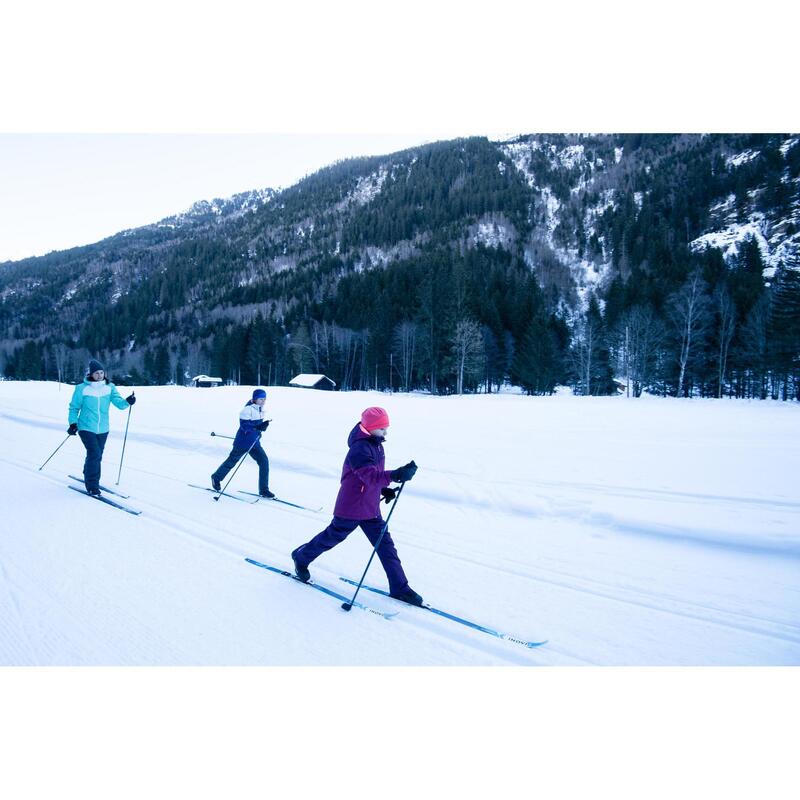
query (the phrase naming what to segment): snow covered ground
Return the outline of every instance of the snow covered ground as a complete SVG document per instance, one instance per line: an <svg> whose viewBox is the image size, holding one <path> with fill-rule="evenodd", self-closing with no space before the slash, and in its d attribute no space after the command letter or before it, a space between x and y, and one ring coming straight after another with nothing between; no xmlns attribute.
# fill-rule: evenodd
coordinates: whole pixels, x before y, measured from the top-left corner
<svg viewBox="0 0 800 800"><path fill-rule="evenodd" d="M700 400L499 396L438 397L268 388L266 414L274 421L263 438L271 464L271 488L281 497L324 509L317 514L263 501L251 506L188 487L187 482L208 485L209 475L228 453L230 442L209 433L232 434L250 388L141 387L136 392L120 488L142 515L134 517L67 490L67 473L80 474L84 451L78 438L70 439L40 473L37 468L64 438L71 387L35 382L2 382L0 391L0 665L800 665L800 407L788 403ZM332 598L244 562L246 557L290 569L290 551L324 528L330 518L349 430L367 405L384 405L393 421L385 448L390 469L414 458L421 468L399 501L390 527L412 586L432 605L525 640L549 639L545 646L530 650L365 591L358 598L378 609L401 612L390 621L354 609L347 615ZM358 579L371 552L366 538L360 531L310 565L313 579L346 595L351 591L338 577ZM102 483L115 486L126 414L113 408ZM256 465L248 459L234 480L233 489L256 490ZM376 558L367 581L385 588L385 579Z"/></svg>

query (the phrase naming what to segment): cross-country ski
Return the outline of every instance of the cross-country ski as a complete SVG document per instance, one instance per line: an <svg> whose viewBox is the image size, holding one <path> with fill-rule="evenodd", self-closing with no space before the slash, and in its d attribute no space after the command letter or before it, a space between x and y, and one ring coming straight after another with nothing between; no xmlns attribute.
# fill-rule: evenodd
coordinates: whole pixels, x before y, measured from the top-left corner
<svg viewBox="0 0 800 800"><path fill-rule="evenodd" d="M249 558L245 558L246 562L280 575L290 578L301 584L317 590L329 596L341 601L347 601L346 597L314 581L303 581L290 571L281 569ZM370 607L361 603L355 602L354 606L366 612L380 616L386 619L391 619L396 616L400 612L384 612Z"/></svg>
<svg viewBox="0 0 800 800"><path fill-rule="evenodd" d="M67 487L87 497L136 516L141 515L142 511L134 509L103 496L100 494L92 494L86 491L84 488L71 485Z"/></svg>
<svg viewBox="0 0 800 800"><path fill-rule="evenodd" d="M211 487L206 487L191 483L187 484L189 487L209 492L217 496L221 496L249 504L254 504L259 502L259 499L253 500L248 500L226 492L219 492Z"/></svg>
<svg viewBox="0 0 800 800"><path fill-rule="evenodd" d="M255 497L259 497L264 500L275 502L302 510L309 511L313 513L319 513L322 509L322 507L313 508L292 502L276 497L267 498L255 493L242 490L239 490L240 493Z"/></svg>
<svg viewBox="0 0 800 800"><path fill-rule="evenodd" d="M122 499L129 499L131 495L123 494L116 490L106 486L102 484L98 484L100 490L106 493L111 494ZM83 478L76 475L71 474L67 477L78 482L83 482Z"/></svg>
<svg viewBox="0 0 800 800"><path fill-rule="evenodd" d="M428 611L468 627L491 635L501 639L522 645L528 648L538 647L547 644L548 640L536 641L528 641L500 632L433 607L426 603L422 603L420 608ZM368 591L387 597L392 597L389 592L381 589L364 584L362 584L362 588ZM340 577L341 580L350 585L357 586L357 582L344 577Z"/></svg>

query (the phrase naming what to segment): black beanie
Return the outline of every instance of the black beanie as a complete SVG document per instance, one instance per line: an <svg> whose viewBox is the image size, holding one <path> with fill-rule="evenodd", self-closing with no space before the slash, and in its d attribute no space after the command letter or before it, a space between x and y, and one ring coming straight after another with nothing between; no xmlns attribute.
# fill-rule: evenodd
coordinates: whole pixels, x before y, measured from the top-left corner
<svg viewBox="0 0 800 800"><path fill-rule="evenodd" d="M98 361L94 359L91 359L88 364L87 375L90 375L95 372L100 370L105 371L103 365Z"/></svg>

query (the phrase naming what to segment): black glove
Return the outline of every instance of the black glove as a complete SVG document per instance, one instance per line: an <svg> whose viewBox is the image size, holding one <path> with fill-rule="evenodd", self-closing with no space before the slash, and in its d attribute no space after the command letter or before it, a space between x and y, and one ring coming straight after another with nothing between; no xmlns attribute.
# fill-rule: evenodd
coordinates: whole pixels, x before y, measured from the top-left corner
<svg viewBox="0 0 800 800"><path fill-rule="evenodd" d="M402 483L403 482L410 481L414 476L418 468L413 460L405 465L392 471L391 476L392 480Z"/></svg>
<svg viewBox="0 0 800 800"><path fill-rule="evenodd" d="M386 504L389 504L395 498L397 494L396 490L390 487L385 487L381 489L380 493Z"/></svg>
<svg viewBox="0 0 800 800"><path fill-rule="evenodd" d="M262 432L266 430L270 423L270 421L269 420L265 420L256 426L258 430Z"/></svg>
<svg viewBox="0 0 800 800"><path fill-rule="evenodd" d="M67 431L68 434L73 436L77 434L78 428L78 427L77 423L71 423L68 428Z"/></svg>
<svg viewBox="0 0 800 800"><path fill-rule="evenodd" d="M131 406L136 403L136 399L133 393L126 398L125 398L129 405Z"/></svg>

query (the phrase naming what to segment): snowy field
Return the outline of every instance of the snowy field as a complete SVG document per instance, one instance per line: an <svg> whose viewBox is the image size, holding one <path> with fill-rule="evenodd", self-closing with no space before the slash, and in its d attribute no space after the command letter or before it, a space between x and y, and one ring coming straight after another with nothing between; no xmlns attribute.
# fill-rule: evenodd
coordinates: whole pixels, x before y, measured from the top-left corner
<svg viewBox="0 0 800 800"><path fill-rule="evenodd" d="M265 501L249 505L188 487L188 483L208 484L210 474L226 456L231 442L208 434L232 434L251 387L204 390L176 387L137 387L120 487L142 513L138 518L68 490L68 473L80 475L85 449L72 437L40 473L38 467L64 438L71 387L51 383L3 382L0 386L0 665L799 665L800 655L800 410L796 404L701 400L499 396L439 397L269 388L265 412L274 421L262 439L271 463L271 488L281 497L323 510L316 514ZM386 406L392 421L386 448L388 469L415 459L420 469L399 500L390 528L411 584L431 605L524 640L549 640L543 647L528 649L366 591L358 598L376 609L400 613L390 621L355 609L345 614L336 600L245 562L245 557L291 569L290 551L327 526L335 499L347 434L367 405ZM371 551L359 530L310 566L315 581L348 595L353 590L338 578L359 578ZM126 413L113 408L102 482L114 488L121 453ZM257 465L248 458L231 487L255 492ZM385 588L384 574L375 558L367 582Z"/></svg>

